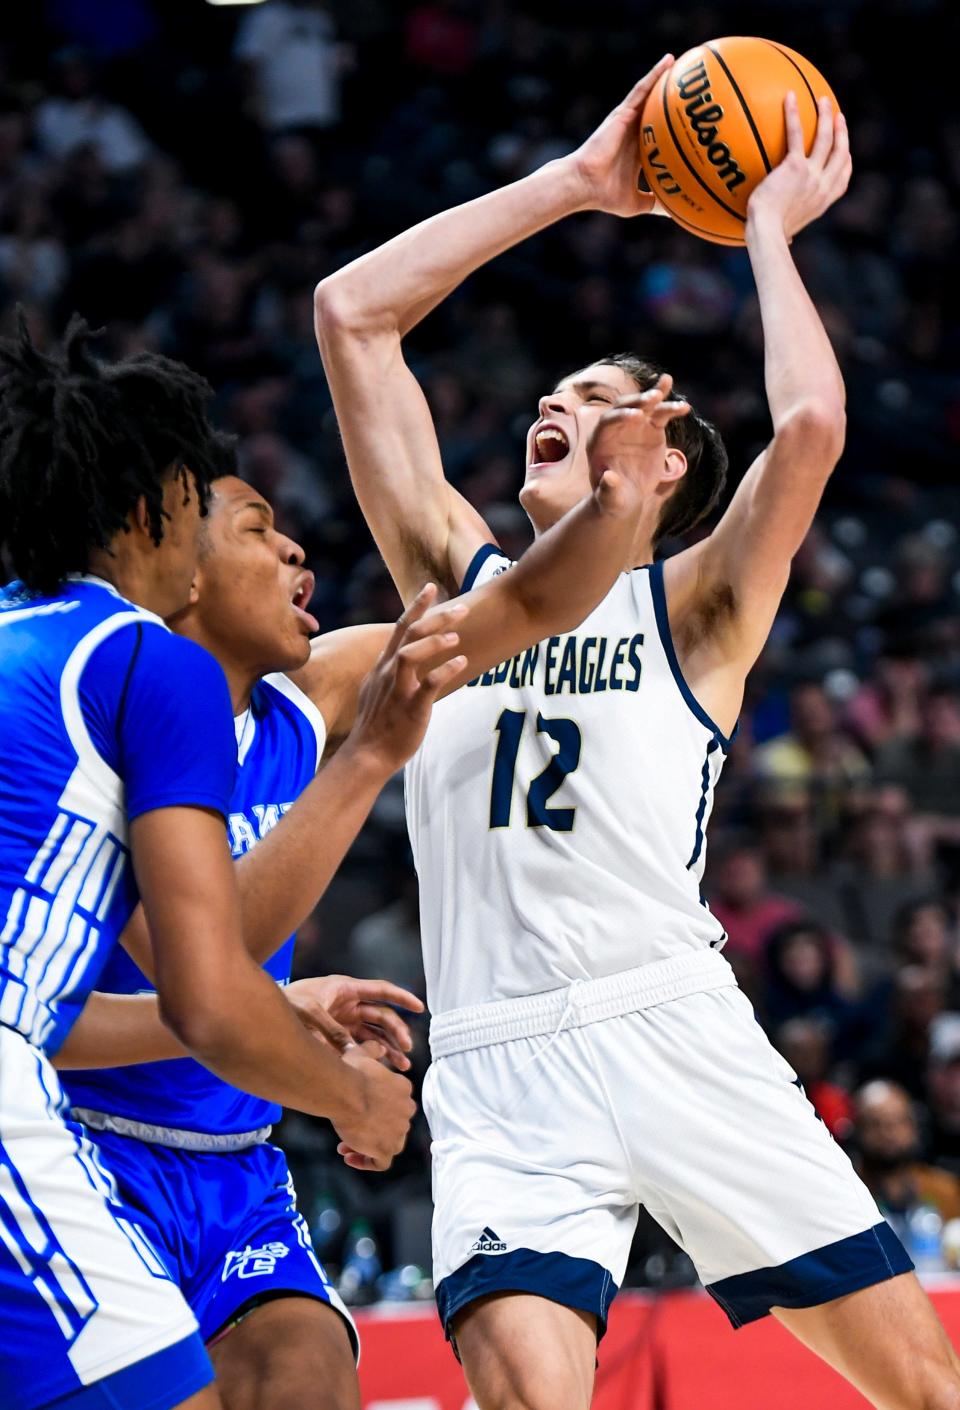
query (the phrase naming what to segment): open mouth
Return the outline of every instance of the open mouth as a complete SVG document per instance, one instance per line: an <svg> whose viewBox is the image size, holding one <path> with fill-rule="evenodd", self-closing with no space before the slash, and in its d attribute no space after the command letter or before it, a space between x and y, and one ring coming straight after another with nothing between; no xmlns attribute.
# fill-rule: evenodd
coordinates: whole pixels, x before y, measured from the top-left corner
<svg viewBox="0 0 960 1410"><path fill-rule="evenodd" d="M534 439L534 445L536 458L534 465L555 464L564 459L569 452L570 448L569 440L564 432L558 425L545 425L538 430Z"/></svg>
<svg viewBox="0 0 960 1410"><path fill-rule="evenodd" d="M314 592L315 582L314 575L310 572L305 572L299 575L290 599L292 607L309 626L311 632L319 631L319 624L307 609Z"/></svg>

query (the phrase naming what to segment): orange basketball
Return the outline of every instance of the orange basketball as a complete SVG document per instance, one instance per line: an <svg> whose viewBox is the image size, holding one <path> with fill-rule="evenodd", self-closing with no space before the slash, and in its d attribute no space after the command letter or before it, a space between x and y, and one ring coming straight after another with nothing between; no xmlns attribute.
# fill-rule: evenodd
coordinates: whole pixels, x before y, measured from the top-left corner
<svg viewBox="0 0 960 1410"><path fill-rule="evenodd" d="M808 154L817 127L817 100L826 95L837 109L836 99L822 75L804 57L773 41L751 37L727 37L699 45L682 55L661 78L645 102L641 123L641 161L644 175L659 201L677 223L700 237L729 246L745 243L746 206L753 189L786 154L786 135L783 105L786 92L795 91Z"/></svg>

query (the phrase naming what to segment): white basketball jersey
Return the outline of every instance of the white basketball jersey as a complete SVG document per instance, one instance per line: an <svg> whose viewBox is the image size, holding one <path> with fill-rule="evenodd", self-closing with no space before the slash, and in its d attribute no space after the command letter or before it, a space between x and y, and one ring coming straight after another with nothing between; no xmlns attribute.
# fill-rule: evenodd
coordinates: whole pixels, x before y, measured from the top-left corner
<svg viewBox="0 0 960 1410"><path fill-rule="evenodd" d="M544 641L437 703L422 747L406 767L408 825L421 887L421 923L429 1007L434 1014L492 1000L528 995L700 949L721 946L727 937L699 893L713 792L729 742L694 699L680 672L670 636L661 564L620 575L609 594L575 632ZM500 551L487 544L472 563L464 589L485 582L513 566Z"/></svg>

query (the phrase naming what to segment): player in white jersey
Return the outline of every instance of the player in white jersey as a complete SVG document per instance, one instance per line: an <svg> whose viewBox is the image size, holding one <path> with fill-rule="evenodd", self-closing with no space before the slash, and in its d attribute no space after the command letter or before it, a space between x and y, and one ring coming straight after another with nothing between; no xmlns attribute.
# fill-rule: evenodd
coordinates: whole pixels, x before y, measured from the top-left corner
<svg viewBox="0 0 960 1410"><path fill-rule="evenodd" d="M690 527L716 499L725 460L714 431L692 417L669 426L636 536L610 595L574 632L545 642L438 705L421 750L407 770L409 820L420 880L433 1061L423 1096L434 1139L434 1270L440 1308L480 1407L586 1407L592 1392L597 1338L623 1271L640 1203L683 1245L735 1326L771 1312L884 1410L960 1407L957 1361L897 1239L759 1028L720 951L724 936L697 891L712 790L742 702L745 677L764 644L798 550L844 443L844 387L827 335L794 267L789 241L843 193L851 175L846 126L824 100L808 158L792 94L785 106L789 154L751 196L745 234L762 312L772 436L711 535L662 564L652 564L657 540ZM512 568L478 514L446 483L426 402L402 358L402 337L476 267L565 215L590 208L626 217L651 212L655 201L637 186L640 110L668 55L576 152L499 191L430 219L327 279L316 290L317 333L358 498L403 597L409 601L427 574L453 590ZM615 455L589 438L599 419L656 375L636 360L608 358L567 377L546 395L528 437L522 502L539 536Z"/></svg>

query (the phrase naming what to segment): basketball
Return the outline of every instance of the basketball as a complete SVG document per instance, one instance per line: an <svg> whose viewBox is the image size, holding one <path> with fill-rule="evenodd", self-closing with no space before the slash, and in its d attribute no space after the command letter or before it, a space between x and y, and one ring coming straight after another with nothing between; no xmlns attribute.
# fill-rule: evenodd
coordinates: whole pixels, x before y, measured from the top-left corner
<svg viewBox="0 0 960 1410"><path fill-rule="evenodd" d="M661 78L646 101L642 115L640 148L643 174L660 203L678 224L696 235L719 244L744 245L747 202L756 185L785 157L786 135L783 105L786 94L792 90L796 96L808 154L817 129L817 99L827 96L838 109L833 92L817 69L801 55L773 41L752 37L727 37L705 43L685 52Z"/></svg>

